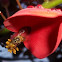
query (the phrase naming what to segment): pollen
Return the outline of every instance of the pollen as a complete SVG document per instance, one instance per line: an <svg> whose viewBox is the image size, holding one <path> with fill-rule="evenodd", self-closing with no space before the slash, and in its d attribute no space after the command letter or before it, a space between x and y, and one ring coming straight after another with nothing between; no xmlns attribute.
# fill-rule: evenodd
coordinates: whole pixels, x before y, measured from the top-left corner
<svg viewBox="0 0 62 62"><path fill-rule="evenodd" d="M6 44L9 45L10 44L7 40Z"/></svg>
<svg viewBox="0 0 62 62"><path fill-rule="evenodd" d="M11 39L8 39L9 42L11 42Z"/></svg>
<svg viewBox="0 0 62 62"><path fill-rule="evenodd" d="M20 48L16 47L16 50L19 51L19 49Z"/></svg>
<svg viewBox="0 0 62 62"><path fill-rule="evenodd" d="M22 43L24 40L24 39L21 35L20 38Z"/></svg>
<svg viewBox="0 0 62 62"><path fill-rule="evenodd" d="M12 50L8 49L8 52L12 53Z"/></svg>
<svg viewBox="0 0 62 62"><path fill-rule="evenodd" d="M13 48L13 53L16 54L16 50L14 49Z"/></svg>
<svg viewBox="0 0 62 62"><path fill-rule="evenodd" d="M16 46L13 44L10 45L11 49L12 48Z"/></svg>
<svg viewBox="0 0 62 62"><path fill-rule="evenodd" d="M16 54L16 51L19 51L19 48L17 47L20 43L24 41L26 39L24 37L18 34L17 36L12 39L8 39L8 41L6 43L6 47L8 50L8 52Z"/></svg>
<svg viewBox="0 0 62 62"><path fill-rule="evenodd" d="M9 48L9 46L6 46L6 48Z"/></svg>

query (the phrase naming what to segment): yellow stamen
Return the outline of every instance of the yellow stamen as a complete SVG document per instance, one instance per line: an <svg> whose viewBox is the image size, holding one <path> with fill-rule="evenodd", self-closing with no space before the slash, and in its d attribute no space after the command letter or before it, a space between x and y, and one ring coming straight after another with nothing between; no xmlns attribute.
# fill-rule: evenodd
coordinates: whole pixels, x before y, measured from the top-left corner
<svg viewBox="0 0 62 62"><path fill-rule="evenodd" d="M7 40L6 44L9 45L10 44Z"/></svg>
<svg viewBox="0 0 62 62"><path fill-rule="evenodd" d="M16 50L19 51L19 49L20 48L16 47Z"/></svg>
<svg viewBox="0 0 62 62"><path fill-rule="evenodd" d="M24 41L24 37L23 36L19 36L20 40L20 42L23 42Z"/></svg>
<svg viewBox="0 0 62 62"><path fill-rule="evenodd" d="M23 9L19 1L20 0L16 0L17 3L20 9Z"/></svg>
<svg viewBox="0 0 62 62"><path fill-rule="evenodd" d="M10 50L10 53L12 53L12 50Z"/></svg>
<svg viewBox="0 0 62 62"><path fill-rule="evenodd" d="M8 52L12 53L12 50L8 49Z"/></svg>
<svg viewBox="0 0 62 62"><path fill-rule="evenodd" d="M13 48L13 53L16 54L16 50L14 49Z"/></svg>
<svg viewBox="0 0 62 62"><path fill-rule="evenodd" d="M16 46L13 44L10 45L11 49L12 48Z"/></svg>
<svg viewBox="0 0 62 62"><path fill-rule="evenodd" d="M11 42L11 39L8 39L9 42Z"/></svg>
<svg viewBox="0 0 62 62"><path fill-rule="evenodd" d="M6 46L6 48L9 48L9 46Z"/></svg>
<svg viewBox="0 0 62 62"><path fill-rule="evenodd" d="M8 48L8 53L10 51Z"/></svg>
<svg viewBox="0 0 62 62"><path fill-rule="evenodd" d="M16 54L16 52L12 52L15 54Z"/></svg>
<svg viewBox="0 0 62 62"><path fill-rule="evenodd" d="M5 21L6 19L6 18L0 10L0 14Z"/></svg>
<svg viewBox="0 0 62 62"><path fill-rule="evenodd" d="M15 47L14 43L12 46Z"/></svg>
<svg viewBox="0 0 62 62"><path fill-rule="evenodd" d="M22 38L21 36L22 42L24 40L23 36Z"/></svg>

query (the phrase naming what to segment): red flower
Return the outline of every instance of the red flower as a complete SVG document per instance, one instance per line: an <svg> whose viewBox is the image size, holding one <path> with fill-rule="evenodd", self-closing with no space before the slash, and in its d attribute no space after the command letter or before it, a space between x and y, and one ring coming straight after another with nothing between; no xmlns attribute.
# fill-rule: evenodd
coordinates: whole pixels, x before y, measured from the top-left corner
<svg viewBox="0 0 62 62"><path fill-rule="evenodd" d="M31 30L30 34L28 34L26 35L30 38L26 38L28 39L28 41L24 41L24 44L26 47L27 48L30 50L32 54L38 58L43 58L51 54L55 51L59 44L61 40L62 36L62 11L57 9L55 10L56 9L53 10L49 9L45 9L41 7L42 8L37 7L39 8L36 7L34 8L29 8L23 9L17 12L12 16L8 18L6 18L8 19L4 21L4 24L6 28L13 32L20 32L18 31L24 27L30 27L31 29Z"/></svg>
<svg viewBox="0 0 62 62"><path fill-rule="evenodd" d="M26 8L34 8L34 6L30 5Z"/></svg>

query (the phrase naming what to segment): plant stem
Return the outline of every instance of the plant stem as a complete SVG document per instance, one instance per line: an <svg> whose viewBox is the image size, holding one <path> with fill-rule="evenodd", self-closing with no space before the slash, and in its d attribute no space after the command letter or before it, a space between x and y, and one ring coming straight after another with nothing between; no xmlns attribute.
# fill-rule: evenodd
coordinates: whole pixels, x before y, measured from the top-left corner
<svg viewBox="0 0 62 62"><path fill-rule="evenodd" d="M4 28L0 30L0 35L1 35L11 32L9 30L4 27ZM5 21L6 19L6 18L0 10L0 14Z"/></svg>
<svg viewBox="0 0 62 62"><path fill-rule="evenodd" d="M6 19L6 18L0 10L0 14L5 21Z"/></svg>
<svg viewBox="0 0 62 62"><path fill-rule="evenodd" d="M23 9L19 1L20 0L16 0L17 3L20 9Z"/></svg>
<svg viewBox="0 0 62 62"><path fill-rule="evenodd" d="M8 18L10 16L9 13L9 11L7 7L5 7L6 13Z"/></svg>

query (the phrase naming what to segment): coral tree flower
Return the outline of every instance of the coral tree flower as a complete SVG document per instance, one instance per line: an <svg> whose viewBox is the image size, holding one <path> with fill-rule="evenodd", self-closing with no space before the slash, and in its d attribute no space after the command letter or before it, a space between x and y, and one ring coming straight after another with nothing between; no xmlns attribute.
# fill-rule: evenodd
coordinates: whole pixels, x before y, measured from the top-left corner
<svg viewBox="0 0 62 62"><path fill-rule="evenodd" d="M62 11L58 9L52 9L54 10L50 9L46 9L42 7L36 6L38 7L30 8L23 9L17 12L13 15L5 20L4 23L5 27L11 31L13 32L17 32L16 33L20 31L20 29L22 29L24 27L30 27L31 29L31 30L30 34L27 34L27 36L28 36L26 41L23 42L26 48L28 48L34 56L38 58L42 58L46 57L54 52L57 48L62 38Z"/></svg>

